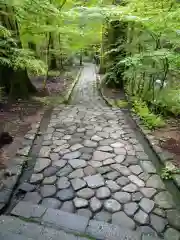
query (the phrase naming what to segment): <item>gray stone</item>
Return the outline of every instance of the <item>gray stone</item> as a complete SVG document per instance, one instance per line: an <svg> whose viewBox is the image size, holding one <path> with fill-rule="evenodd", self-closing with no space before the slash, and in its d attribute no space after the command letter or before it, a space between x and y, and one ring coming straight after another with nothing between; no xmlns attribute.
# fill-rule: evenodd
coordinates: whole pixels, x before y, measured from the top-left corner
<svg viewBox="0 0 180 240"><path fill-rule="evenodd" d="M66 165L67 161L62 159L61 160L55 161L52 162L52 166L54 166L58 168L62 168Z"/></svg>
<svg viewBox="0 0 180 240"><path fill-rule="evenodd" d="M82 208L88 206L88 201L85 199L76 197L76 199L75 197L73 201L76 208Z"/></svg>
<svg viewBox="0 0 180 240"><path fill-rule="evenodd" d="M138 152L137 150L136 154L137 158L141 160L148 160L148 155L147 154L143 152Z"/></svg>
<svg viewBox="0 0 180 240"><path fill-rule="evenodd" d="M141 224L144 225L142 224L147 224L149 222L149 218L148 214L144 212L141 210L139 210L134 216L135 221L136 221Z"/></svg>
<svg viewBox="0 0 180 240"><path fill-rule="evenodd" d="M115 192L119 190L120 190L121 187L114 181L112 180L106 180L106 184L111 191L111 192Z"/></svg>
<svg viewBox="0 0 180 240"><path fill-rule="evenodd" d="M125 162L128 166L129 165L138 164L138 160L137 157L133 156L127 156Z"/></svg>
<svg viewBox="0 0 180 240"><path fill-rule="evenodd" d="M101 212L96 213L94 217L94 219L98 220L99 221L110 222L112 218L112 217L111 213L105 211L101 211Z"/></svg>
<svg viewBox="0 0 180 240"><path fill-rule="evenodd" d="M116 143L112 143L111 146L111 147L116 148L120 148L124 147L124 144L120 142L114 142Z"/></svg>
<svg viewBox="0 0 180 240"><path fill-rule="evenodd" d="M73 170L73 169L70 165L66 165L65 167L59 170L56 174L58 177L68 176Z"/></svg>
<svg viewBox="0 0 180 240"><path fill-rule="evenodd" d="M88 166L84 168L84 172L85 176L91 176L95 174L96 174L96 172L95 168L92 167L92 166Z"/></svg>
<svg viewBox="0 0 180 240"><path fill-rule="evenodd" d="M49 167L45 169L43 173L44 175L44 177L49 177L55 175L58 170L56 167Z"/></svg>
<svg viewBox="0 0 180 240"><path fill-rule="evenodd" d="M41 187L40 192L43 197L48 197L53 196L56 192L56 187L53 185L45 185Z"/></svg>
<svg viewBox="0 0 180 240"><path fill-rule="evenodd" d="M134 184L131 183L127 185L122 188L123 191L132 193L137 191L138 187L137 189L137 186Z"/></svg>
<svg viewBox="0 0 180 240"><path fill-rule="evenodd" d="M66 230L64 231L69 231L84 234L88 224L88 218L74 214L55 209L52 209L48 208L42 219L42 223L44 223L52 226L52 225L56 228Z"/></svg>
<svg viewBox="0 0 180 240"><path fill-rule="evenodd" d="M150 175L148 173L144 172L142 173L138 176L141 180L146 181L149 179Z"/></svg>
<svg viewBox="0 0 180 240"><path fill-rule="evenodd" d="M79 158L81 156L81 152L77 151L73 151L75 152L68 153L63 156L63 159L67 159L68 160Z"/></svg>
<svg viewBox="0 0 180 240"><path fill-rule="evenodd" d="M104 199L108 198L111 194L110 190L108 190L110 189L106 187L102 187L96 190L96 197L100 199Z"/></svg>
<svg viewBox="0 0 180 240"><path fill-rule="evenodd" d="M116 171L112 171L114 172L110 172L106 174L106 178L110 180L114 180L118 178L117 177L121 176L119 175L121 174Z"/></svg>
<svg viewBox="0 0 180 240"><path fill-rule="evenodd" d="M120 155L126 155L126 149L124 148L114 148L114 150L115 154Z"/></svg>
<svg viewBox="0 0 180 240"><path fill-rule="evenodd" d="M110 158L111 159L107 159L103 161L103 165L109 165L115 163L115 160Z"/></svg>
<svg viewBox="0 0 180 240"><path fill-rule="evenodd" d="M139 187L144 187L145 185L145 183L140 179L136 176L135 175L132 175L128 176L129 180L133 183L137 185Z"/></svg>
<svg viewBox="0 0 180 240"><path fill-rule="evenodd" d="M129 168L131 172L135 174L136 175L138 175L143 172L142 168L138 165L131 165Z"/></svg>
<svg viewBox="0 0 180 240"><path fill-rule="evenodd" d="M138 204L134 202L132 202L124 204L124 212L129 216L133 216L137 210L138 208Z"/></svg>
<svg viewBox="0 0 180 240"><path fill-rule="evenodd" d="M17 153L19 155L24 156L28 156L29 152L31 148L31 146L27 146L23 148L18 150Z"/></svg>
<svg viewBox="0 0 180 240"><path fill-rule="evenodd" d="M172 209L174 210L168 210L167 213L167 217L170 225L174 227L179 230L180 230L180 211L178 210Z"/></svg>
<svg viewBox="0 0 180 240"><path fill-rule="evenodd" d="M69 160L69 163L74 169L86 167L87 166L87 162L85 160L79 159L71 159L73 160Z"/></svg>
<svg viewBox="0 0 180 240"><path fill-rule="evenodd" d="M77 196L81 198L88 199L89 199L95 195L95 194L94 190L93 190L89 188L86 188L82 189L77 192Z"/></svg>
<svg viewBox="0 0 180 240"><path fill-rule="evenodd" d="M71 178L75 178L79 177L80 178L84 177L84 173L82 169L78 169L74 170L74 171L70 173L68 177Z"/></svg>
<svg viewBox="0 0 180 240"><path fill-rule="evenodd" d="M120 225L120 226L125 228L132 229L132 231L135 227L135 222L124 213L125 212L119 211L121 212L117 212L113 214L112 215L112 223L115 224Z"/></svg>
<svg viewBox="0 0 180 240"><path fill-rule="evenodd" d="M116 192L113 196L118 202L122 203L126 203L130 201L131 199L131 195L129 193L125 192Z"/></svg>
<svg viewBox="0 0 180 240"><path fill-rule="evenodd" d="M92 148L84 147L78 150L82 153L88 153L88 154L93 152L95 150Z"/></svg>
<svg viewBox="0 0 180 240"><path fill-rule="evenodd" d="M173 200L172 195L166 191L162 191L164 192L161 192L155 195L154 200L157 205L161 208L165 209L169 209L175 206L175 204Z"/></svg>
<svg viewBox="0 0 180 240"><path fill-rule="evenodd" d="M78 209L77 214L81 216L83 216L89 219L92 217L92 212L90 210L86 209Z"/></svg>
<svg viewBox="0 0 180 240"><path fill-rule="evenodd" d="M59 154L57 153L52 153L50 154L50 158L54 163L54 161L58 161L60 158Z"/></svg>
<svg viewBox="0 0 180 240"><path fill-rule="evenodd" d="M44 178L44 179L42 183L46 185L53 184L56 182L57 177L55 176L50 176L52 177L48 177Z"/></svg>
<svg viewBox="0 0 180 240"><path fill-rule="evenodd" d="M101 200L99 200L95 197L94 197L90 199L90 207L93 212L96 212L100 210L102 206L102 203L99 201Z"/></svg>
<svg viewBox="0 0 180 240"><path fill-rule="evenodd" d="M122 163L125 159L125 155L119 155L114 158L115 162L120 163Z"/></svg>
<svg viewBox="0 0 180 240"><path fill-rule="evenodd" d="M164 236L166 240L171 240L169 239L174 240L179 240L180 238L180 232L174 229L170 228L169 228L165 231Z"/></svg>
<svg viewBox="0 0 180 240"><path fill-rule="evenodd" d="M104 167L100 167L96 170L101 174L104 174L110 172L112 169L108 166L102 166Z"/></svg>
<svg viewBox="0 0 180 240"><path fill-rule="evenodd" d="M157 208L156 207L153 211L153 214L154 212L157 216L158 215L162 217L166 217L166 213L163 209Z"/></svg>
<svg viewBox="0 0 180 240"><path fill-rule="evenodd" d="M54 149L53 148L53 152L58 153L60 153L62 149L63 150L64 150L70 147L70 145L69 144L65 144L60 146L59 146Z"/></svg>
<svg viewBox="0 0 180 240"><path fill-rule="evenodd" d="M97 135L103 138L108 138L109 137L109 133L105 132L97 132Z"/></svg>
<svg viewBox="0 0 180 240"><path fill-rule="evenodd" d="M106 140L101 140L99 143L99 145L104 146L104 145L108 145L114 142L112 139L104 139Z"/></svg>
<svg viewBox="0 0 180 240"><path fill-rule="evenodd" d="M140 163L143 169L148 173L156 173L156 169L153 164L149 161L141 161Z"/></svg>
<svg viewBox="0 0 180 240"><path fill-rule="evenodd" d="M71 152L72 151L74 151L78 150L84 146L78 143L73 145L70 147Z"/></svg>
<svg viewBox="0 0 180 240"><path fill-rule="evenodd" d="M95 168L98 168L102 166L102 162L96 161L89 161L88 164Z"/></svg>
<svg viewBox="0 0 180 240"><path fill-rule="evenodd" d="M63 177L59 178L59 180L57 181L57 185L58 189L65 189L69 187L70 185L70 183L67 177Z"/></svg>
<svg viewBox="0 0 180 240"><path fill-rule="evenodd" d="M121 206L116 200L112 199L109 199L105 201L104 204L105 209L110 212L113 213L118 211L121 210Z"/></svg>
<svg viewBox="0 0 180 240"><path fill-rule="evenodd" d="M31 178L30 179L30 183L31 183L34 184L32 183L36 184L41 182L43 178L43 174L32 174Z"/></svg>
<svg viewBox="0 0 180 240"><path fill-rule="evenodd" d="M83 143L84 146L87 147L91 147L89 148L93 147L91 148L97 147L98 143L97 145L97 142L89 140L85 140Z"/></svg>
<svg viewBox="0 0 180 240"><path fill-rule="evenodd" d="M67 188L69 189L65 189L58 191L57 196L60 200L64 201L71 200L74 198L74 192L72 188Z"/></svg>
<svg viewBox="0 0 180 240"><path fill-rule="evenodd" d="M163 218L153 214L151 214L150 217L150 221L152 226L156 231L160 233L161 232L165 229L165 227L167 224L167 220Z"/></svg>
<svg viewBox="0 0 180 240"><path fill-rule="evenodd" d="M74 190L78 190L86 186L86 182L83 180L79 178L74 178L76 179L72 179L71 182L72 186Z"/></svg>
<svg viewBox="0 0 180 240"><path fill-rule="evenodd" d="M99 141L103 139L102 137L95 135L91 137L91 140L99 142Z"/></svg>
<svg viewBox="0 0 180 240"><path fill-rule="evenodd" d="M156 231L154 231L151 227L147 226L140 226L138 229L143 235L148 236L157 237L157 235ZM152 238L151 240L153 240Z"/></svg>
<svg viewBox="0 0 180 240"><path fill-rule="evenodd" d="M152 188L140 188L141 193L145 196L145 197L150 198L155 195L156 191L157 193L156 189Z"/></svg>
<svg viewBox="0 0 180 240"><path fill-rule="evenodd" d="M165 189L164 183L162 182L161 178L157 175L152 175L147 181L146 186L149 187L160 189Z"/></svg>
<svg viewBox="0 0 180 240"><path fill-rule="evenodd" d="M136 192L132 194L132 201L139 202L143 197L143 196L140 192Z"/></svg>
<svg viewBox="0 0 180 240"><path fill-rule="evenodd" d="M50 165L51 161L50 159L46 158L38 158L35 165L34 170L35 173L38 173L42 171L47 167Z"/></svg>
<svg viewBox="0 0 180 240"><path fill-rule="evenodd" d="M65 212L74 213L75 209L74 205L72 201L67 201L63 203L61 207L61 210Z"/></svg>
<svg viewBox="0 0 180 240"><path fill-rule="evenodd" d="M97 161L101 161L111 158L115 157L115 154L107 152L99 151L95 151L93 154L93 156L92 160Z"/></svg>
<svg viewBox="0 0 180 240"><path fill-rule="evenodd" d="M23 200L23 201L27 201L33 203L33 204L37 204L41 201L41 197L38 192L30 192L26 193L26 194Z"/></svg>
<svg viewBox="0 0 180 240"><path fill-rule="evenodd" d="M54 145L61 146L65 144L66 144L67 141L65 140L55 140L53 141ZM61 136L62 138L62 134L60 134Z"/></svg>
<svg viewBox="0 0 180 240"><path fill-rule="evenodd" d="M127 177L121 176L123 177L119 177L116 181L119 185L123 186L127 185L130 181Z"/></svg>
<svg viewBox="0 0 180 240"><path fill-rule="evenodd" d="M58 200L54 198L47 198L43 199L43 200L41 204L46 207L48 208L59 209L61 205L61 202Z"/></svg>
<svg viewBox="0 0 180 240"><path fill-rule="evenodd" d="M129 169L125 166L118 164L112 164L111 167L115 170L119 172L123 175L125 176L129 176L131 173Z"/></svg>
<svg viewBox="0 0 180 240"><path fill-rule="evenodd" d="M52 148L48 146L44 146L40 149L39 156L39 157L46 158L48 158L50 154L51 149Z"/></svg>
<svg viewBox="0 0 180 240"><path fill-rule="evenodd" d="M23 183L19 186L18 190L25 192L31 192L35 190L35 186L29 183L25 182Z"/></svg>
<svg viewBox="0 0 180 240"><path fill-rule="evenodd" d="M83 179L87 182L87 183L90 188L96 188L100 187L104 185L104 181L103 177L99 174L95 174L97 175L88 176Z"/></svg>
<svg viewBox="0 0 180 240"><path fill-rule="evenodd" d="M109 146L101 146L100 147L99 146L97 150L99 151L110 152L114 151L113 150L113 148Z"/></svg>
<svg viewBox="0 0 180 240"><path fill-rule="evenodd" d="M143 210L148 213L150 213L153 209L155 204L154 201L147 198L142 198L139 204L142 209Z"/></svg>

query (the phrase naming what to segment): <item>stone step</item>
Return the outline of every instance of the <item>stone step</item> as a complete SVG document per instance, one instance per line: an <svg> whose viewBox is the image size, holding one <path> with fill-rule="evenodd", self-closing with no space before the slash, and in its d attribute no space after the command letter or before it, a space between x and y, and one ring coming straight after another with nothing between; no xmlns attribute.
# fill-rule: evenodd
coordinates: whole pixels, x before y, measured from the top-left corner
<svg viewBox="0 0 180 240"><path fill-rule="evenodd" d="M15 234L7 232L0 232L0 239L3 240L13 240L11 239L16 240L36 240L25 236L24 236L17 234Z"/></svg>
<svg viewBox="0 0 180 240"><path fill-rule="evenodd" d="M128 229L123 228L117 225L110 224L102 221L90 220L86 217L70 213L55 209L47 208L41 205L30 204L30 202L20 201L14 208L11 212L11 215L25 219L29 222L25 224L27 225L31 221L41 224L42 225L35 225L35 223L32 223L26 227L26 231L28 231L29 226L34 230L29 230L35 234L36 234L36 240L39 233L39 229L38 231L32 226L36 226L36 228L53 228L53 231L57 231L62 230L66 232L81 235L86 235L99 240L105 240L103 239L110 240L158 240L158 238L154 238L150 236L144 235L137 231L132 231ZM9 225L10 229L11 229L11 224ZM63 237L58 239L64 239ZM0 228L1 231L1 225Z"/></svg>

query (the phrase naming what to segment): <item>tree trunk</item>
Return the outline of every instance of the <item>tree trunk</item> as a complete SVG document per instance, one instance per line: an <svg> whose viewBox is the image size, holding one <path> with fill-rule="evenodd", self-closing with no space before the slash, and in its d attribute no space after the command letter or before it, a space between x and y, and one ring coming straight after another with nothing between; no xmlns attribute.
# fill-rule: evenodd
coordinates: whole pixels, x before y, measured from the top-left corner
<svg viewBox="0 0 180 240"><path fill-rule="evenodd" d="M54 53L51 53L49 57L50 57L50 60L49 69L54 70L52 69L57 69L56 57ZM54 50L54 45L53 36L51 32L50 31L49 35L50 49L53 50Z"/></svg>
<svg viewBox="0 0 180 240"><path fill-rule="evenodd" d="M36 92L36 88L32 84L28 76L27 71L26 69L20 69L14 70L12 67L4 65L0 65L0 86L4 88L5 92L11 97L21 98L25 98L29 96L31 94ZM19 35L19 31L17 21L12 17L13 15L13 11L12 7L11 9L7 8L7 6L4 6L4 11L8 13L10 12L12 14L2 15L0 16L1 18L1 24L8 29L14 31L16 37L18 42L18 47L22 49L22 46Z"/></svg>

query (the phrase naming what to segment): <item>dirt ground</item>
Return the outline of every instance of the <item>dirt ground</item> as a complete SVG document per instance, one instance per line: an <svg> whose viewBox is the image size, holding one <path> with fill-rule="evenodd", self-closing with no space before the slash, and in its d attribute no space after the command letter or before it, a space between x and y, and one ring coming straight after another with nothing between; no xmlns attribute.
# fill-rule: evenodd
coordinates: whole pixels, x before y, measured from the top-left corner
<svg viewBox="0 0 180 240"><path fill-rule="evenodd" d="M76 68L71 70L70 74L64 73L59 76L52 76L48 78L45 92L43 89L43 83L44 77L35 77L31 78L32 83L35 85L38 91L38 98L31 98L27 100L7 101L9 100L5 99L1 102L0 107L0 132L4 131L9 133L13 138L12 144L4 146L0 151L0 169L8 167L8 160L14 156L19 148L22 146L22 141L25 134L31 129L31 125L37 122L41 121L43 115L46 108L43 103L43 102L39 100L39 97L52 96L64 96L72 82L77 73L78 69Z"/></svg>

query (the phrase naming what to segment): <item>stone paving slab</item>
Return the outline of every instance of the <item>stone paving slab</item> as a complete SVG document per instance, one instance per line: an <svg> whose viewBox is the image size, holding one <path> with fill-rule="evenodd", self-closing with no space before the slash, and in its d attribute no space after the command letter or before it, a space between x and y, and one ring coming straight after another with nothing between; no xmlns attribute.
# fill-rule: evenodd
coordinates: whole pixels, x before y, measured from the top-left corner
<svg viewBox="0 0 180 240"><path fill-rule="evenodd" d="M113 223L117 224L122 227L136 230L146 226L150 233L155 232L155 235L164 236L171 229L178 232L180 229L179 212L176 207L172 197L166 189L151 160L144 150L143 146L139 143L133 130L127 123L123 113L120 109L108 108L98 95L96 87L96 78L93 64L84 67L79 80L75 88L72 97L72 105L66 106L57 106L54 110L51 117L43 143L30 183L36 186L36 190L32 191L30 195L36 194L37 198L38 204L43 205L46 198L50 198L57 202L60 210L76 214L83 213L91 219L96 219L100 217L104 222ZM173 219L170 211L177 211ZM59 210L54 210L54 217ZM26 194L24 200L28 201ZM56 203L53 208L57 209ZM47 143L47 134L49 143Z"/></svg>

